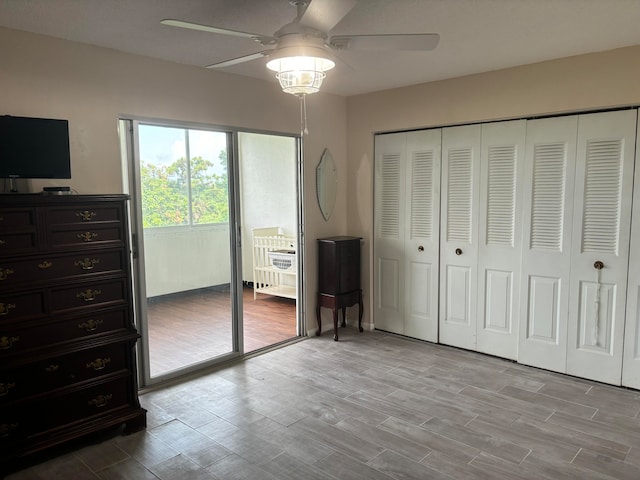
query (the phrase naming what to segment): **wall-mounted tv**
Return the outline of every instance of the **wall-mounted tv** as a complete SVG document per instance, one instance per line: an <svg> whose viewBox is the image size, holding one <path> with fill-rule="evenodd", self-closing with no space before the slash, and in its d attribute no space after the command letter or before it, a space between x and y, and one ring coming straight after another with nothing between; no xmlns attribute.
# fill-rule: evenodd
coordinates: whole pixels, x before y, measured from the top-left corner
<svg viewBox="0 0 640 480"><path fill-rule="evenodd" d="M68 120L21 117L4 115L0 117L0 178L40 178L67 179L71 178Z"/></svg>

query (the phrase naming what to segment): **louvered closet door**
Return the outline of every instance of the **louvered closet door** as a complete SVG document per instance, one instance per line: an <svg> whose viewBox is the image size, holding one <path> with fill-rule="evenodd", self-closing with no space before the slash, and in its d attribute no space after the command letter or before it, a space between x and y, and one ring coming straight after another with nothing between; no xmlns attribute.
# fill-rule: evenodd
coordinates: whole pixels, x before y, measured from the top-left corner
<svg viewBox="0 0 640 480"><path fill-rule="evenodd" d="M626 111L579 116L574 215L572 242L570 309L568 330L567 373L608 383L621 384L621 378L628 263L636 124L636 111ZM598 271L596 262L602 262L603 268Z"/></svg>
<svg viewBox="0 0 640 480"><path fill-rule="evenodd" d="M406 133L376 135L375 221L374 270L375 298L374 321L376 328L425 340L438 342L438 284L439 220L440 193L439 188L441 131L437 129Z"/></svg>
<svg viewBox="0 0 640 480"><path fill-rule="evenodd" d="M374 313L375 328L399 334L404 334L404 313L405 272L404 265L404 224L405 208L404 189L406 173L406 133L379 135L375 136L375 174L374 197L375 221L374 256L374 282L375 286Z"/></svg>
<svg viewBox="0 0 640 480"><path fill-rule="evenodd" d="M518 362L559 372L566 372L567 331L571 256L571 238L573 214L573 194L578 120L577 116L527 121L523 206L523 233Z"/></svg>
<svg viewBox="0 0 640 480"><path fill-rule="evenodd" d="M640 125L638 125L636 145L636 159L632 221L627 297L627 305L625 325L625 333L622 374L622 385L638 389L640 388L640 159Z"/></svg>
<svg viewBox="0 0 640 480"><path fill-rule="evenodd" d="M473 350L476 348L476 316L478 245L478 233L477 229L479 189L481 125L477 125L443 128L442 156L441 207L440 299L440 342L446 344Z"/></svg>
<svg viewBox="0 0 640 480"><path fill-rule="evenodd" d="M506 358L517 359L518 343L518 325L517 316L519 312L521 247L521 203L526 120L486 124L482 126L481 152L478 277L477 338L476 350Z"/></svg>
<svg viewBox="0 0 640 480"><path fill-rule="evenodd" d="M441 129L436 129L406 133L407 164L405 189L406 201L406 218L404 234L405 240L404 250L405 254L405 312L404 335L434 342L438 342L438 311L440 190L441 138Z"/></svg>

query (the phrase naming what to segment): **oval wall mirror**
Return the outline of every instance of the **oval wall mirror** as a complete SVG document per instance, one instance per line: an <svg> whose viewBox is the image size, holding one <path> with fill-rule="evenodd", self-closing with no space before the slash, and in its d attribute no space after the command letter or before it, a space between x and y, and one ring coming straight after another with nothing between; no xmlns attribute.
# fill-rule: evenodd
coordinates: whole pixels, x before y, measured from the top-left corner
<svg viewBox="0 0 640 480"><path fill-rule="evenodd" d="M322 155L316 170L316 185L318 204L325 221L329 219L335 205L337 189L337 170L331 152L326 148Z"/></svg>

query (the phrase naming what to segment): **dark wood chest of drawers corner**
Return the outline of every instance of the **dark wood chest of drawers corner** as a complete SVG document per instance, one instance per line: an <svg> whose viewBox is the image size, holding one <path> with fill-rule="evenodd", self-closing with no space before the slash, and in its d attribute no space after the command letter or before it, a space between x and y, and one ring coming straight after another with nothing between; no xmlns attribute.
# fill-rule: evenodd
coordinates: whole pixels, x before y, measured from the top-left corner
<svg viewBox="0 0 640 480"><path fill-rule="evenodd" d="M0 464L3 471L21 462L31 454L85 435L125 424L125 434L146 427L146 411L139 406L134 345L139 337L133 323L132 289L127 216L127 195L68 195L12 194L0 196Z"/></svg>

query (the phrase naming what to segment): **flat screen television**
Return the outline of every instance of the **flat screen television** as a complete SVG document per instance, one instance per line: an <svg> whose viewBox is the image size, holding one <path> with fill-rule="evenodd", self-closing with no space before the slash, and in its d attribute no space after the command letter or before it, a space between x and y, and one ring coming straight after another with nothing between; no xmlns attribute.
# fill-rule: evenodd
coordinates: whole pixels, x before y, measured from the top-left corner
<svg viewBox="0 0 640 480"><path fill-rule="evenodd" d="M21 117L4 115L0 117L0 178L38 178L67 179L71 178L68 120Z"/></svg>

